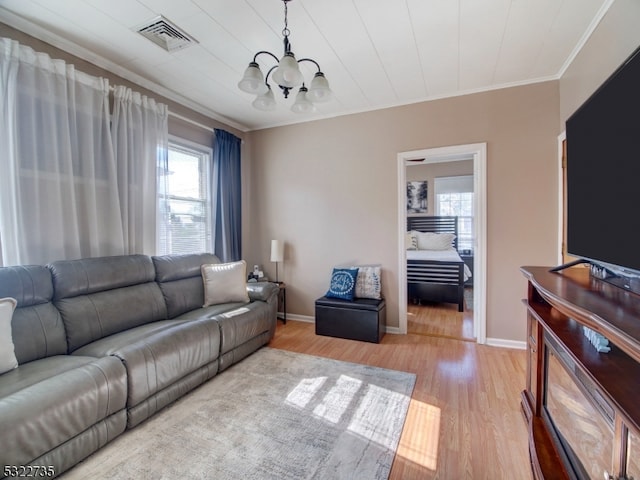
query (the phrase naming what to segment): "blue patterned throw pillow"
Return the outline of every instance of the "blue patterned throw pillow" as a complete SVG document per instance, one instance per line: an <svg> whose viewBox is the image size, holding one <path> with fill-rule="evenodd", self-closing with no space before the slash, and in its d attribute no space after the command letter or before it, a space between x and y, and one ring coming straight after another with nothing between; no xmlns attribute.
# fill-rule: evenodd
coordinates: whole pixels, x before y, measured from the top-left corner
<svg viewBox="0 0 640 480"><path fill-rule="evenodd" d="M355 291L356 281L358 273L358 269L334 268L332 273L330 286L328 291L325 296L327 297L336 298L353 301Z"/></svg>

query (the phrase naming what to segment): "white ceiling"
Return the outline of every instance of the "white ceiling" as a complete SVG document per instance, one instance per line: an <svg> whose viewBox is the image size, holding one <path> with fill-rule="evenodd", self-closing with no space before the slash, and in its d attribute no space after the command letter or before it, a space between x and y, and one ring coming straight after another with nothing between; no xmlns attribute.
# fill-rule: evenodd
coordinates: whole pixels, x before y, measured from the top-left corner
<svg viewBox="0 0 640 480"><path fill-rule="evenodd" d="M333 101L319 105L316 114L293 114L289 109L295 94L286 99L276 90L277 111L261 112L250 106L254 97L238 90L237 83L256 51L268 50L281 57L284 8L281 0L0 0L0 21L39 38L205 114L245 131L395 106L451 96L559 78L614 0L293 0L288 4L291 48L298 58L309 57L318 62L335 92ZM137 28L161 14L197 40L197 44L170 54L136 32ZM308 83L314 70L302 68Z"/></svg>

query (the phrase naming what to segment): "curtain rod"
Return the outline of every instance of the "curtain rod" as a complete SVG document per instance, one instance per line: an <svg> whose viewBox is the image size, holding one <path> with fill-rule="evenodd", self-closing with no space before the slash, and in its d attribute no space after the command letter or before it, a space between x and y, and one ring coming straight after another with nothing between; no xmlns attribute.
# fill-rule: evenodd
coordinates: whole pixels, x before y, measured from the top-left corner
<svg viewBox="0 0 640 480"><path fill-rule="evenodd" d="M205 125L173 112L168 108L168 113L169 115L191 124L200 128L208 131L213 133L214 128L210 126ZM112 94L115 91L116 87L115 85L109 85L109 90Z"/></svg>
<svg viewBox="0 0 640 480"><path fill-rule="evenodd" d="M191 124L207 131L212 132L214 131L214 128L200 123L183 116L173 112L169 109L168 112L169 115L174 117Z"/></svg>

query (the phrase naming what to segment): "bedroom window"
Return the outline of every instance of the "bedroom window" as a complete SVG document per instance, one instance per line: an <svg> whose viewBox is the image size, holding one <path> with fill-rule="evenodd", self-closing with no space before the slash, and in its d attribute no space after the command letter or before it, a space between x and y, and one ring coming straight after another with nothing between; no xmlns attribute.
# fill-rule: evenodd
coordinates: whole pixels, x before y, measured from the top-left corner
<svg viewBox="0 0 640 480"><path fill-rule="evenodd" d="M170 139L169 144L167 165L164 170L160 169L158 247L158 254L178 254L208 252L213 251L212 238L210 180L211 149L182 140Z"/></svg>
<svg viewBox="0 0 640 480"><path fill-rule="evenodd" d="M474 240L473 183L473 176L457 176L455 177L437 177L434 182L436 215L443 216L458 216L458 251L466 250L473 251Z"/></svg>

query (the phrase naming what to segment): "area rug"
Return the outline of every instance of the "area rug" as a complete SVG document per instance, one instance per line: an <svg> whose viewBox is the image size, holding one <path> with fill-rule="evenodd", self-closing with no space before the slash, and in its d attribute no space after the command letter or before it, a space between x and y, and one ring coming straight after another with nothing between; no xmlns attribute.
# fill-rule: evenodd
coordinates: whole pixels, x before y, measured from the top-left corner
<svg viewBox="0 0 640 480"><path fill-rule="evenodd" d="M387 479L402 430L415 381L413 374L306 355L265 347L222 373L133 429L125 433L62 476L65 480L86 479L214 479L218 480Z"/></svg>

